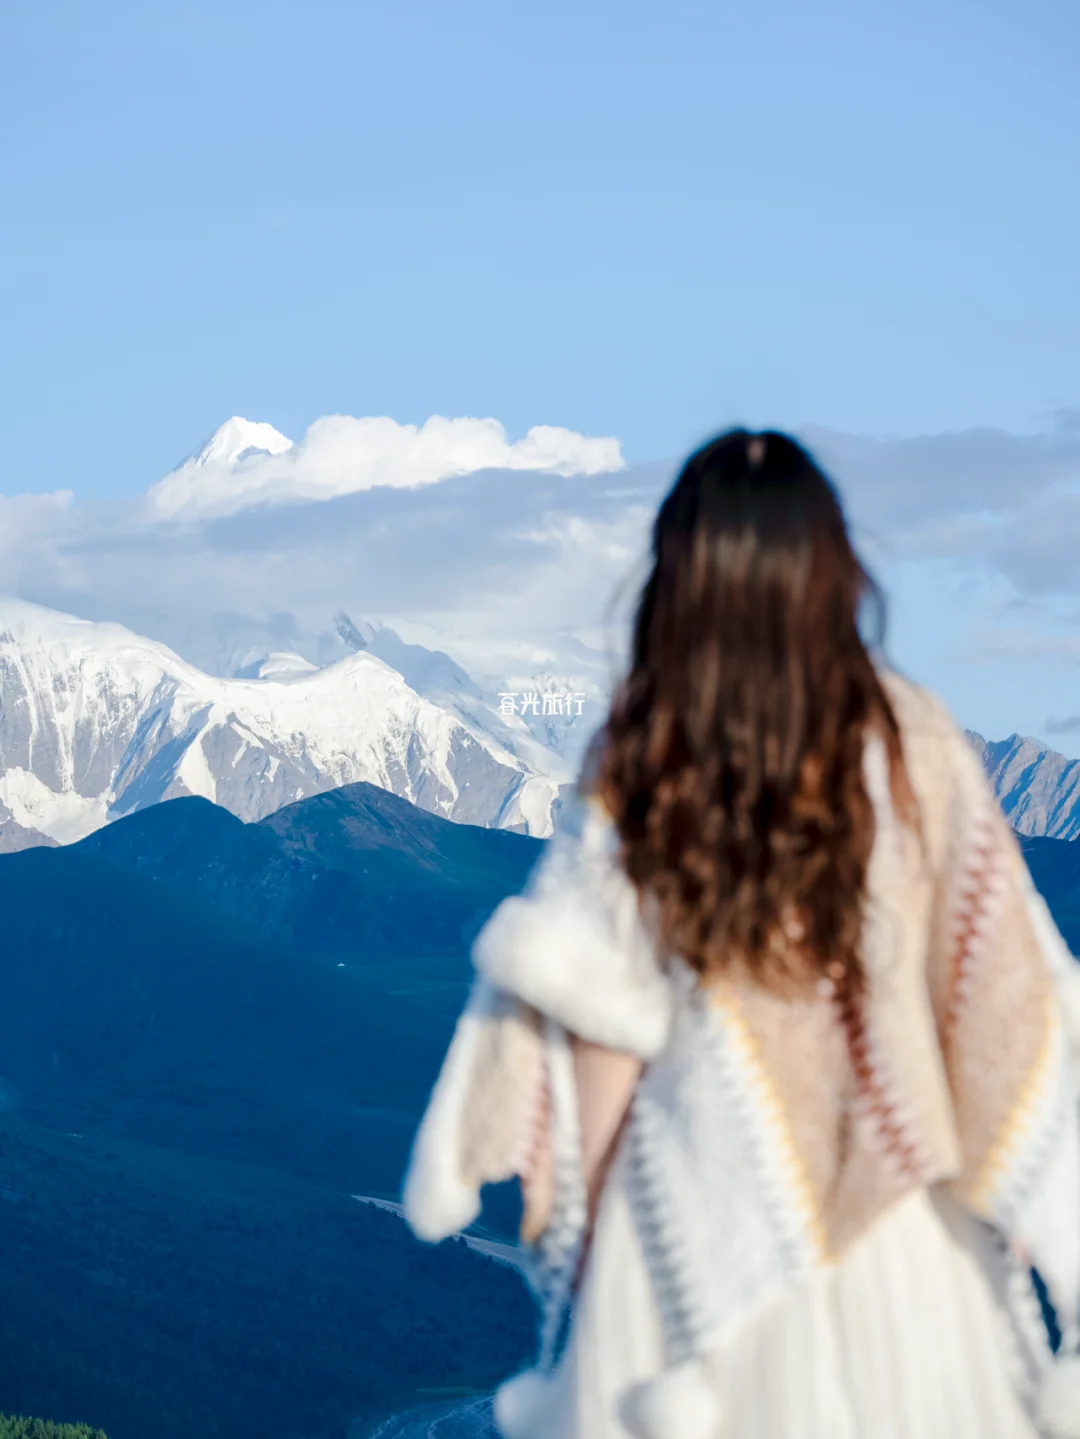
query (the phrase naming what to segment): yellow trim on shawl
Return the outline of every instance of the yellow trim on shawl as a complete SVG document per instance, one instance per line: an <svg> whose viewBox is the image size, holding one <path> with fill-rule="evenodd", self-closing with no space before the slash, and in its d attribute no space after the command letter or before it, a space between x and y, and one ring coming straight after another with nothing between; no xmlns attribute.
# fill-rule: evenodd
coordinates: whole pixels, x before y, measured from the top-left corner
<svg viewBox="0 0 1080 1439"><path fill-rule="evenodd" d="M1048 1086L1052 1083L1063 1037L1062 1020L1051 995L1046 1006L1046 1032L1038 1055L999 1133L971 1186L971 1201L981 1214L991 1214L994 1193L1010 1164L1014 1162L1025 1138L1025 1132L1043 1100Z"/></svg>
<svg viewBox="0 0 1080 1439"><path fill-rule="evenodd" d="M760 1108L772 1133L804 1230L814 1245L818 1262L825 1265L831 1259L825 1226L813 1190L792 1135L784 1106L763 1062L760 1049L742 1014L737 994L728 990L722 981L712 986L711 1003L722 1012L739 1057L756 1093Z"/></svg>

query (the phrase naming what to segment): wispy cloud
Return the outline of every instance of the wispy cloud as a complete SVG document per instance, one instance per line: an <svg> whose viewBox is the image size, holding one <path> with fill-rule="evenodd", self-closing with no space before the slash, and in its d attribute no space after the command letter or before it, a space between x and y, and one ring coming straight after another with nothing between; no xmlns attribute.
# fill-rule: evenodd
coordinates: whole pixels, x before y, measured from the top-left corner
<svg viewBox="0 0 1080 1439"><path fill-rule="evenodd" d="M934 526L964 516L994 516L1023 510L1056 485L1080 478L1080 410L1058 410L1049 428L1023 436L989 428L903 438L874 438L808 426L802 435L837 480L847 496L854 518L864 527L894 541L942 533Z"/></svg>
<svg viewBox="0 0 1080 1439"><path fill-rule="evenodd" d="M942 559L986 576L1000 576L1021 595L1048 597L1080 594L1080 419L1080 410L1056 411L1047 429L1022 436L990 429L899 439L877 439L809 429L804 435L841 486L852 517L871 553L884 559Z"/></svg>
<svg viewBox="0 0 1080 1439"><path fill-rule="evenodd" d="M1064 635L1014 627L988 624L978 626L972 635L970 648L963 658L969 663L986 663L1004 660L1027 662L1049 660L1072 664L1080 663L1080 635Z"/></svg>

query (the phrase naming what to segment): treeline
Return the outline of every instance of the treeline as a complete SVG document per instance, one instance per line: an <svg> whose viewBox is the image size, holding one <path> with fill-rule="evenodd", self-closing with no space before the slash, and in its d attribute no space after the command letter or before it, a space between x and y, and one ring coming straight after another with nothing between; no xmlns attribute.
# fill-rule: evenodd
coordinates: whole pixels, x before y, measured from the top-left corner
<svg viewBox="0 0 1080 1439"><path fill-rule="evenodd" d="M51 1421L23 1416L9 1416L0 1414L0 1439L108 1439L103 1431L84 1424L55 1423Z"/></svg>

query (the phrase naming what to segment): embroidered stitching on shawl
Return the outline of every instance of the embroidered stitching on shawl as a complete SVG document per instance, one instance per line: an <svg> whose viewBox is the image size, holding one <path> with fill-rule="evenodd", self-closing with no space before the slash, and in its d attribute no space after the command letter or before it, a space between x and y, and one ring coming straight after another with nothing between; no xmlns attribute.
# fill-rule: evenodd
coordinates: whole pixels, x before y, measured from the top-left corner
<svg viewBox="0 0 1080 1439"><path fill-rule="evenodd" d="M691 994L678 1041L686 1059L696 1048L707 1068L701 1072L716 1133L731 1130L735 1147L748 1161L726 1177L729 1184L743 1188L745 1202L766 1216L764 1247L753 1261L756 1274L770 1273L773 1289L824 1261L824 1233L780 1104L750 1033L740 1014L736 995L720 987ZM681 1202L672 1172L671 1107L656 1096L647 1076L634 1096L628 1133L631 1180L630 1196L647 1265L651 1275L672 1363L681 1364L697 1356L740 1321L748 1296L737 1288L721 1296L708 1274L702 1235L695 1231ZM658 1083L666 1091L674 1081L665 1074ZM732 1237L746 1243L745 1232Z"/></svg>
<svg viewBox="0 0 1080 1439"><path fill-rule="evenodd" d="M1001 900L1003 890L997 868L1000 858L995 839L992 818L986 807L981 806L972 818L972 835L969 841L969 851L958 889L958 901L954 921L953 956L950 1000L943 1027L943 1043L946 1050L951 1046L960 1009L971 983L971 976L994 919L994 899Z"/></svg>
<svg viewBox="0 0 1080 1439"><path fill-rule="evenodd" d="M1056 1166L1071 1170L1078 1152L1077 1079L1070 1056L1055 969L1059 955L1046 952L1048 938L1061 942L1050 920L1041 920L1018 843L998 810L973 753L957 753L962 830L952 906L950 997L942 1025L941 1039L964 1142L964 1163L952 1187L963 1202L993 1225L1030 1243L1038 1267L1043 1268L1067 1331L1071 1333L1080 1299L1080 1234L1065 1234L1058 1221L1048 1231L1045 1189L1061 1180L1052 1178Z"/></svg>
<svg viewBox="0 0 1080 1439"><path fill-rule="evenodd" d="M891 1070L884 1052L873 1042L862 1007L854 997L846 996L835 1000L847 1038L855 1079L859 1087L856 1110L874 1129L881 1142L883 1159L892 1165L898 1183L905 1189L928 1183L934 1174L935 1162L918 1130L900 1083Z"/></svg>
<svg viewBox="0 0 1080 1439"><path fill-rule="evenodd" d="M760 1050L742 1015L736 995L720 985L711 997L713 1012L722 1012L734 1060L746 1089L744 1123L754 1134L758 1170L785 1256L785 1266L793 1273L806 1269L812 1255L814 1264L824 1262L828 1252L825 1230L806 1175L803 1159L793 1142L787 1115L775 1086L762 1061ZM720 1035L714 1026L706 1030L714 1052L720 1057Z"/></svg>

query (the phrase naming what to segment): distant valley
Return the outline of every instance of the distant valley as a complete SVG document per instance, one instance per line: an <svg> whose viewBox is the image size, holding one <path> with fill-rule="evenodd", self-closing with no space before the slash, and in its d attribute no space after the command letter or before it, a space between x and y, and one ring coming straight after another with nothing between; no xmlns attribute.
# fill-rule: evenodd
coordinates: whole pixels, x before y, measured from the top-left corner
<svg viewBox="0 0 1080 1439"><path fill-rule="evenodd" d="M423 1403L427 1389L490 1384L529 1352L532 1306L514 1271L456 1245L418 1246L397 1217L351 1200L352 1193L396 1198L412 1133L469 982L468 939L502 894L520 887L542 844L526 836L447 822L373 786L357 785L293 805L267 823L249 825L197 798L174 800L116 822L77 845L0 855L0 900L7 924L0 964L0 1208L5 1228L5 1262L0 1268L0 1390L7 1408L94 1421L114 1439L269 1436L279 1439L342 1439L349 1421ZM513 1225L513 1196L496 1194L488 1223Z"/></svg>

